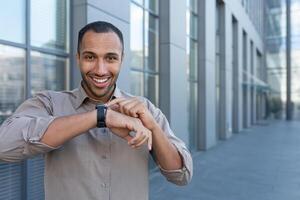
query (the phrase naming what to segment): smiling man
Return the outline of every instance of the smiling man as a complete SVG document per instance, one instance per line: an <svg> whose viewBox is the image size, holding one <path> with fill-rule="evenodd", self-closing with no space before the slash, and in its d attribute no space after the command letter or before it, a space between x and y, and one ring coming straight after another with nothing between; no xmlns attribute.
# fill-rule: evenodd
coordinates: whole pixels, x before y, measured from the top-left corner
<svg viewBox="0 0 300 200"><path fill-rule="evenodd" d="M182 141L177 138L172 131L166 118L161 111L145 98L141 97L135 97L119 89L116 84L117 79L120 72L124 53L123 36L119 29L107 22L97 21L87 25L80 30L78 37L77 59L82 78L81 83L77 89L63 92L47 91L39 93L34 97L24 102L11 117L6 120L0 128L0 161L15 162L40 154L45 154L45 191L46 199L51 200L55 199L80 200L85 199L94 200L139 200L148 199L148 155L153 156L162 173L169 181L179 185L186 185L192 178L192 160L189 152Z"/></svg>

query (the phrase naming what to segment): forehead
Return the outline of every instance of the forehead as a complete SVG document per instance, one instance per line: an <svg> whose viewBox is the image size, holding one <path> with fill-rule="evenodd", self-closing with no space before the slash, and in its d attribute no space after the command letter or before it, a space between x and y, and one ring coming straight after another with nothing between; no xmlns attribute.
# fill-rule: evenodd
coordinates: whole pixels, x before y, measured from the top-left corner
<svg viewBox="0 0 300 200"><path fill-rule="evenodd" d="M87 31L84 35L81 42L80 49L82 51L98 51L100 50L111 51L115 52L118 51L122 52L122 45L120 40L117 34L113 32L99 33L97 33L93 31Z"/></svg>

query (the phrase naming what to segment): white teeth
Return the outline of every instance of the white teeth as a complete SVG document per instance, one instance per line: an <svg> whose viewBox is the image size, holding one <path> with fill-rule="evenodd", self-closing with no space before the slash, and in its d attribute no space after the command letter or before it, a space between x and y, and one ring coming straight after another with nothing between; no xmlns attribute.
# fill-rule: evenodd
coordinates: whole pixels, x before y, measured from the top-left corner
<svg viewBox="0 0 300 200"><path fill-rule="evenodd" d="M108 79L109 78L101 79L93 78L94 81L98 83L103 83L107 81Z"/></svg>

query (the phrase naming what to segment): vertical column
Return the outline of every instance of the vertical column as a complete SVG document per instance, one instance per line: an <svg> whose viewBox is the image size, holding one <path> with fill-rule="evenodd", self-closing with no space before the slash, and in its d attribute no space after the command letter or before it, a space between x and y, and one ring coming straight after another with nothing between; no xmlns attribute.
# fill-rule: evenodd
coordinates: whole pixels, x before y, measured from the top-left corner
<svg viewBox="0 0 300 200"><path fill-rule="evenodd" d="M247 59L246 64L247 62L246 69L246 80L247 84L246 89L246 100L247 98L246 105L246 116L247 114L246 126L247 128L251 126L251 91L251 43L249 38L248 36L246 40L247 46Z"/></svg>
<svg viewBox="0 0 300 200"><path fill-rule="evenodd" d="M79 30L87 23L87 11L86 13L87 7L86 0L78 0L74 1L71 1L71 24L70 31L71 39L70 37L71 44L70 55L71 59L70 66L70 89L77 88L81 79L81 76L77 66L76 56L77 50L77 39Z"/></svg>
<svg viewBox="0 0 300 200"><path fill-rule="evenodd" d="M240 131L241 129L239 124L241 120L241 112L239 112L239 107L241 100L240 94L241 94L239 78L240 77L239 73L240 71L239 66L240 66L239 62L241 61L240 54L241 49L240 45L241 43L240 39L239 28L237 20L234 17L232 23L233 32L232 36L233 48L232 56L233 62L232 71L233 69L232 76L232 91L233 93L232 98L233 96L232 103L233 108L232 119L233 120L232 127L232 132L236 133Z"/></svg>
<svg viewBox="0 0 300 200"><path fill-rule="evenodd" d="M286 81L287 92L286 97L287 95L286 104L286 120L292 120L292 111L291 92L291 7L290 9L291 5L290 0L286 0L286 21L287 25L286 32L286 49L287 47L286 54L286 58L287 72L286 77L287 83Z"/></svg>
<svg viewBox="0 0 300 200"><path fill-rule="evenodd" d="M221 106L220 113L221 117L220 118L220 130L219 128L220 134L219 133L220 139L226 139L231 136L232 128L231 116L232 114L232 103L231 105L232 100L231 95L232 97L232 20L231 13L226 4L222 4L218 10L220 12L219 17L220 15L220 29L219 27L220 33L220 58L221 56L220 65L220 78L221 76L220 85L220 108Z"/></svg>
<svg viewBox="0 0 300 200"><path fill-rule="evenodd" d="M216 107L215 100L215 47L215 21L216 1L206 0L198 1L199 19L198 35L199 41L199 52L198 56L199 60L199 67L198 74L199 82L198 93L199 97L198 99L199 105L198 109L199 117L199 149L207 149L212 146L216 144L216 138L215 111Z"/></svg>
<svg viewBox="0 0 300 200"><path fill-rule="evenodd" d="M72 53L74 57L76 55L77 37L78 31L86 24L95 21L107 21L113 24L121 30L123 34L124 42L124 48L125 56L123 62L122 68L118 80L118 86L124 90L129 91L130 87L130 74L129 67L130 49L129 45L130 37L130 0L124 0L120 1L116 0L105 1L87 0L77 0L72 4L73 10L73 16L72 14L73 23L72 32L74 33L73 38L73 48ZM73 60L73 68L71 72L72 76L72 86L77 87L81 78L80 74L75 66L77 60Z"/></svg>
<svg viewBox="0 0 300 200"><path fill-rule="evenodd" d="M240 90L239 98L240 100L238 103L238 113L240 117L238 123L239 130L242 130L244 126L244 91L243 80L244 74L243 70L244 66L244 35L243 30L241 26L238 26L238 49L240 49L238 52L239 61L238 64L238 86L237 90Z"/></svg>
<svg viewBox="0 0 300 200"><path fill-rule="evenodd" d="M187 116L187 93L182 93L187 91L188 83L187 85L186 62L186 5L185 1L179 0L168 0L164 1L160 1L160 81L160 101L159 103L162 110L170 121L171 126L177 136L184 140L188 144L189 140Z"/></svg>
<svg viewBox="0 0 300 200"><path fill-rule="evenodd" d="M224 119L225 124L224 128L225 138L229 138L231 136L232 132L232 102L233 101L232 96L232 78L233 62L232 58L233 52L232 23L232 15L227 5L225 4L224 14L225 18L225 46L224 50L225 60L225 64L224 75L225 79L224 86L225 94L224 99L226 100L225 109L225 116L224 114L225 120Z"/></svg>
<svg viewBox="0 0 300 200"><path fill-rule="evenodd" d="M254 78L253 93L252 100L253 104L252 113L252 124L255 124L256 122L257 108L256 110L257 104L257 83L256 83L259 78L257 76L257 55L255 46L253 43L252 53L253 57L252 55L253 62L252 60L252 75Z"/></svg>

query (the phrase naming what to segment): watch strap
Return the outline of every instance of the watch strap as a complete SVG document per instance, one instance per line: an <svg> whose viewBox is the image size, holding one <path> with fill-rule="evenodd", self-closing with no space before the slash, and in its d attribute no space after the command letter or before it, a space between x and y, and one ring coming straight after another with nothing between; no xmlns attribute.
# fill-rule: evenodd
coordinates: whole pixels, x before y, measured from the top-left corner
<svg viewBox="0 0 300 200"><path fill-rule="evenodd" d="M106 122L105 124L106 118L107 106L103 105L98 105L96 106L97 112L97 127L100 128L105 128L106 126Z"/></svg>

